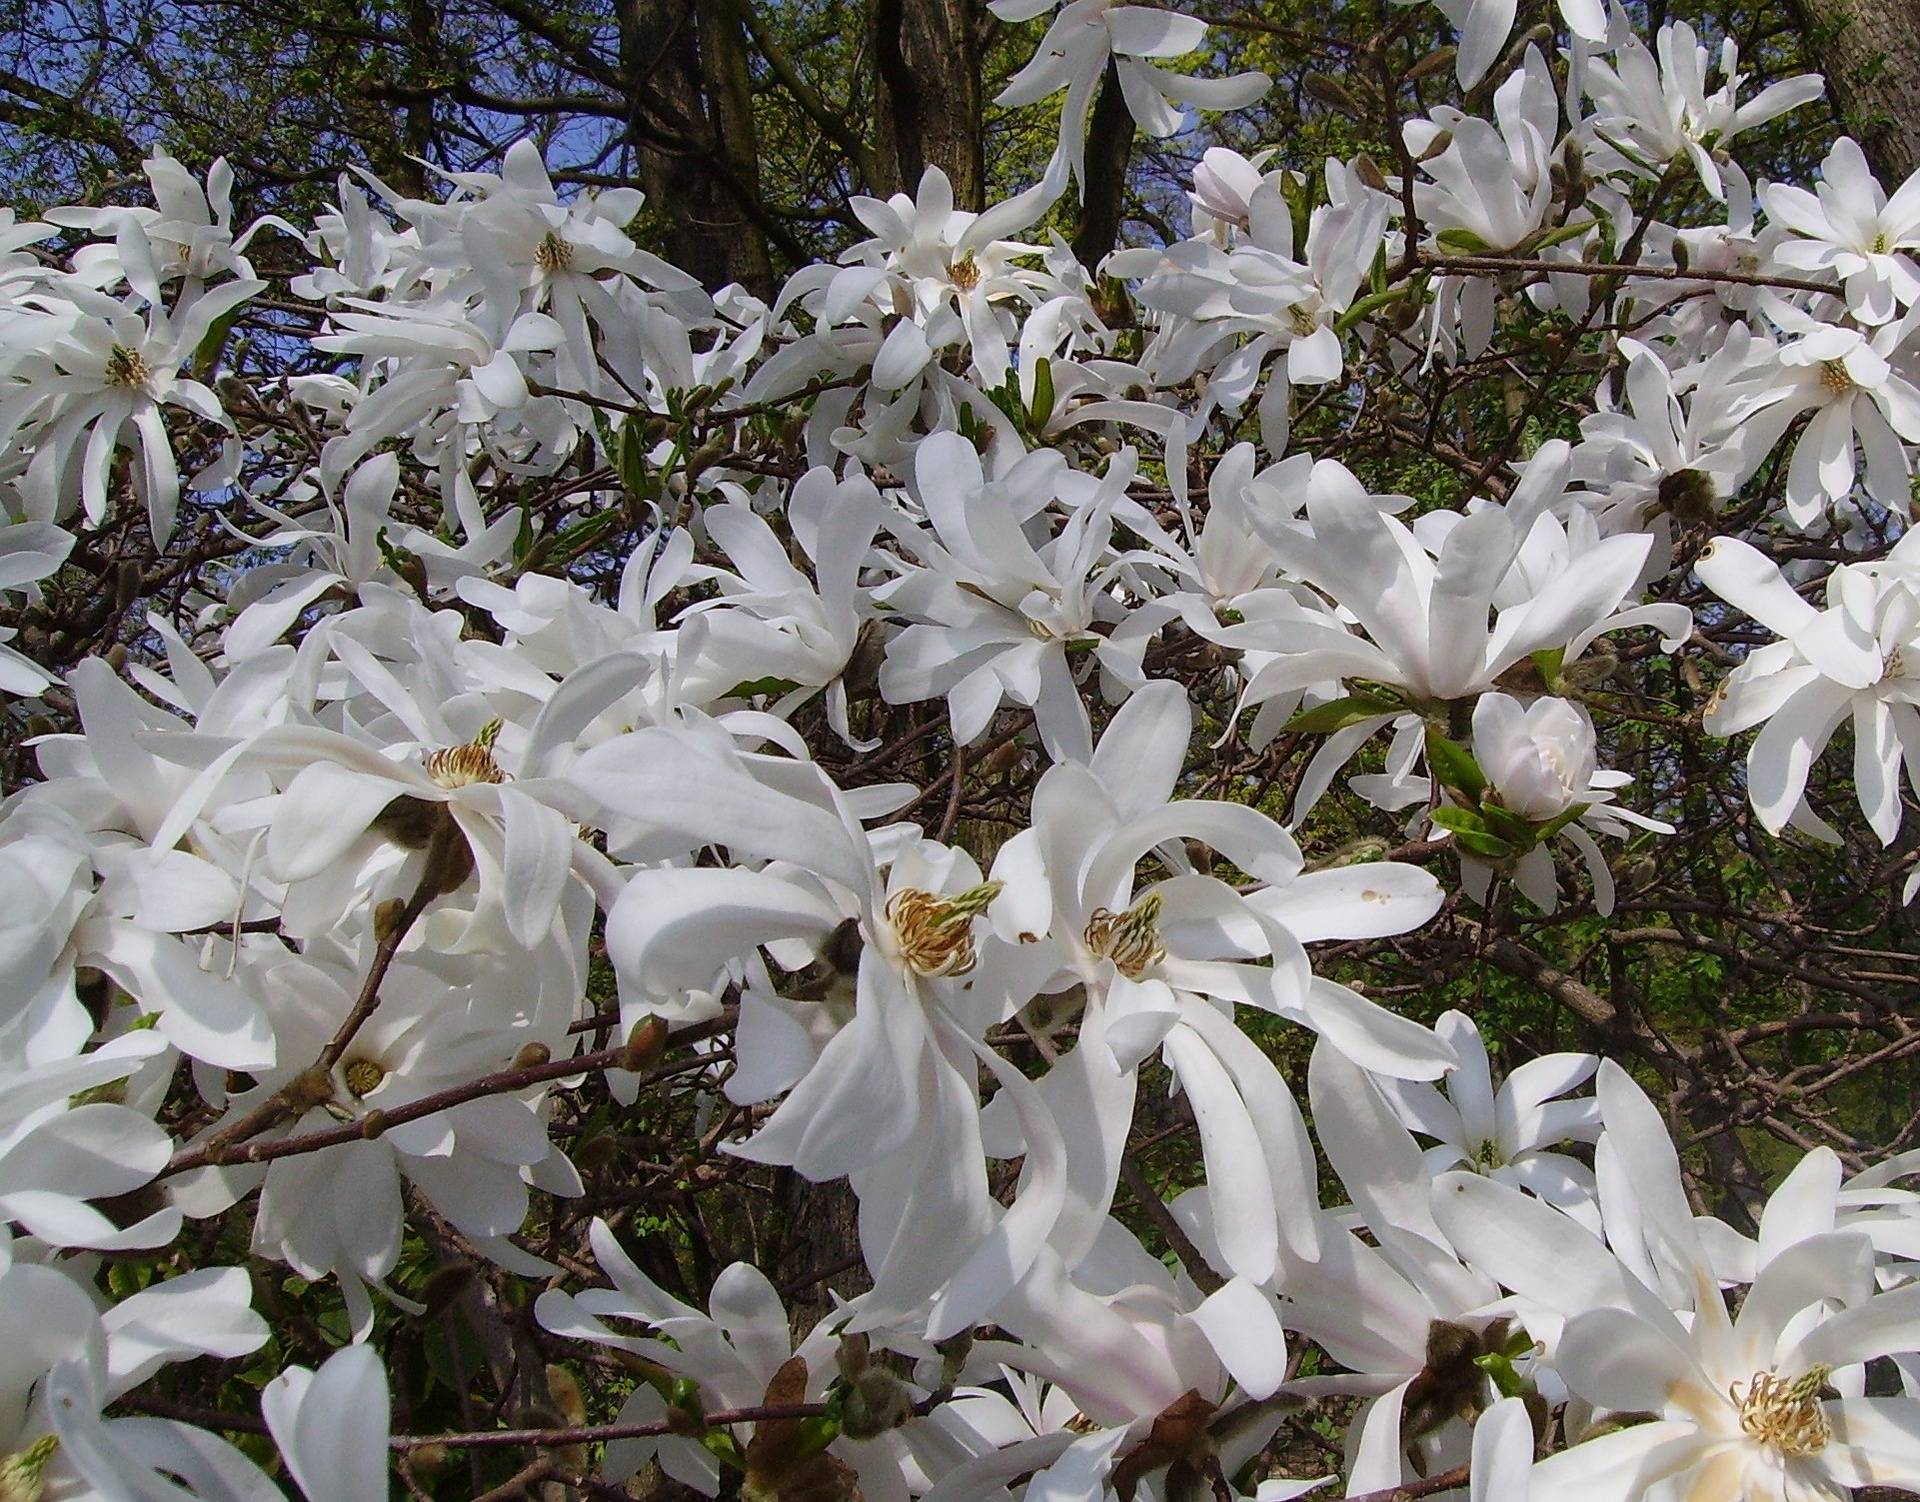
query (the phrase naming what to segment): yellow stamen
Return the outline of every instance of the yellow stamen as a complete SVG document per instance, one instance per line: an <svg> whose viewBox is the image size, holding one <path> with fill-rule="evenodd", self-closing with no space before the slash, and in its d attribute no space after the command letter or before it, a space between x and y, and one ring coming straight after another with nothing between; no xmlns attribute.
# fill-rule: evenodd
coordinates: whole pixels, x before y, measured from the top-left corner
<svg viewBox="0 0 1920 1502"><path fill-rule="evenodd" d="M903 889L888 899L883 913L895 932L901 956L916 974L926 977L965 975L977 964L971 924L999 893L1003 884L997 881L980 884L948 898L917 889Z"/></svg>
<svg viewBox="0 0 1920 1502"><path fill-rule="evenodd" d="M1788 1457L1808 1456L1822 1451L1833 1439L1831 1426L1820 1404L1819 1393L1831 1370L1827 1366L1815 1366L1792 1382L1772 1372L1755 1373L1742 1394L1737 1382L1728 1394L1737 1405L1743 1432Z"/></svg>
<svg viewBox="0 0 1920 1502"><path fill-rule="evenodd" d="M1158 894L1149 894L1123 914L1115 914L1103 907L1095 910L1085 932L1085 941L1094 955L1110 959L1122 974L1136 980L1166 956L1166 950L1157 928L1163 902Z"/></svg>

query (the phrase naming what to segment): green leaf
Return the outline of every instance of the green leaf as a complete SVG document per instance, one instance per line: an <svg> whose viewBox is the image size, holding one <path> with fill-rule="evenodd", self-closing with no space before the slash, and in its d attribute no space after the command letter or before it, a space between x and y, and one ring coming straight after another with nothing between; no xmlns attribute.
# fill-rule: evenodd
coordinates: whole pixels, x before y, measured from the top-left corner
<svg viewBox="0 0 1920 1502"><path fill-rule="evenodd" d="M1331 733L1369 719L1397 713L1404 707L1399 703L1376 695L1360 693L1298 711L1284 728L1286 732L1320 734Z"/></svg>
<svg viewBox="0 0 1920 1502"><path fill-rule="evenodd" d="M1444 249L1467 254L1484 254L1493 249L1477 233L1461 227L1449 227L1439 231L1436 236L1437 243Z"/></svg>
<svg viewBox="0 0 1920 1502"><path fill-rule="evenodd" d="M1437 826L1457 833L1470 832L1483 834L1488 832L1486 823L1479 812L1454 805L1443 804L1430 811L1429 818Z"/></svg>
<svg viewBox="0 0 1920 1502"><path fill-rule="evenodd" d="M1525 1391L1525 1382L1515 1368L1512 1359L1504 1353L1492 1353L1474 1358L1474 1364L1486 1372L1503 1397L1518 1397Z"/></svg>
<svg viewBox="0 0 1920 1502"><path fill-rule="evenodd" d="M1551 230L1544 231L1527 242L1527 249L1536 251L1547 248L1575 238L1594 228L1594 220L1585 220L1561 225Z"/></svg>
<svg viewBox="0 0 1920 1502"><path fill-rule="evenodd" d="M1536 839L1543 841L1552 837L1565 827L1579 818L1592 805L1585 803L1580 803L1570 807L1560 815L1538 827Z"/></svg>
<svg viewBox="0 0 1920 1502"><path fill-rule="evenodd" d="M776 676L768 676L757 679L744 681L732 687L724 697L731 698L746 698L764 695L774 697L787 693L800 686L797 682Z"/></svg>
<svg viewBox="0 0 1920 1502"><path fill-rule="evenodd" d="M1535 824L1518 816L1496 803L1483 802L1481 812L1486 825L1494 834L1521 849L1531 848L1538 838Z"/></svg>
<svg viewBox="0 0 1920 1502"><path fill-rule="evenodd" d="M1054 409L1055 393L1051 370L1051 361L1045 357L1040 357L1035 364L1034 392L1030 410L1031 432L1038 433L1044 428Z"/></svg>
<svg viewBox="0 0 1920 1502"><path fill-rule="evenodd" d="M1426 733L1426 750L1429 767L1443 786L1460 792L1466 799L1478 803L1488 785L1488 780L1469 751L1458 743L1449 739L1430 726Z"/></svg>
<svg viewBox="0 0 1920 1502"><path fill-rule="evenodd" d="M1531 654L1531 659L1535 664L1541 676L1542 682L1550 686L1554 683L1561 671L1565 655L1565 647L1538 650Z"/></svg>
<svg viewBox="0 0 1920 1502"><path fill-rule="evenodd" d="M1517 853L1510 843L1491 834L1468 831L1456 831L1454 841L1462 850L1488 860L1503 860Z"/></svg>

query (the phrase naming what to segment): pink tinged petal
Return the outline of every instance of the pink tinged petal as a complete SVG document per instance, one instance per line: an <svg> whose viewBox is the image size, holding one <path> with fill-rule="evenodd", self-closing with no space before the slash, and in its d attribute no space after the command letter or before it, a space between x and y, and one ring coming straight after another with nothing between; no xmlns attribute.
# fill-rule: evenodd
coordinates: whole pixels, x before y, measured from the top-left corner
<svg viewBox="0 0 1920 1502"><path fill-rule="evenodd" d="M310 1502L384 1502L388 1495L388 1448L390 1405L386 1377L377 1353L368 1345L351 1345L333 1354L316 1373L293 1367L268 1384L262 1395L262 1410L287 1466Z"/></svg>
<svg viewBox="0 0 1920 1502"><path fill-rule="evenodd" d="M1235 1276L1186 1316L1199 1328L1230 1375L1251 1398L1269 1397L1286 1380L1288 1363L1286 1340L1274 1298L1244 1277Z"/></svg>

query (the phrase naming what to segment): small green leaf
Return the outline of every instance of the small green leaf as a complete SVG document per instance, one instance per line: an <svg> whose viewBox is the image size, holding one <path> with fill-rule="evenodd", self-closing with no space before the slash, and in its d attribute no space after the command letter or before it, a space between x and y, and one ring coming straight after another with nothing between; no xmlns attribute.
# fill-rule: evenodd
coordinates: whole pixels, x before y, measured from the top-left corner
<svg viewBox="0 0 1920 1502"><path fill-rule="evenodd" d="M796 681L774 676L768 676L757 679L744 681L732 687L724 697L731 698L746 698L764 696L776 697L791 691L800 686Z"/></svg>
<svg viewBox="0 0 1920 1502"><path fill-rule="evenodd" d="M1431 822L1440 827L1457 833L1468 832L1484 834L1488 832L1486 822L1477 811L1453 805L1444 804L1432 810L1429 815Z"/></svg>
<svg viewBox="0 0 1920 1502"><path fill-rule="evenodd" d="M1483 802L1481 812L1486 825L1494 834L1521 849L1531 848L1537 839L1536 827L1530 822L1518 816L1496 803Z"/></svg>
<svg viewBox="0 0 1920 1502"><path fill-rule="evenodd" d="M1514 847L1506 841L1490 834L1471 831L1457 831L1454 835L1454 842L1464 851L1488 860L1502 860L1516 854Z"/></svg>
<svg viewBox="0 0 1920 1502"><path fill-rule="evenodd" d="M1043 430L1053 412L1055 401L1055 393L1051 370L1051 361L1044 356L1037 360L1035 367L1033 400L1030 409L1031 432L1037 433Z"/></svg>
<svg viewBox="0 0 1920 1502"><path fill-rule="evenodd" d="M1323 704L1304 709L1295 714L1285 727L1286 732L1320 734L1335 732L1366 720L1398 713L1403 706L1396 702L1373 694L1354 694Z"/></svg>
<svg viewBox="0 0 1920 1502"><path fill-rule="evenodd" d="M1449 227L1439 231L1436 236L1437 243L1444 249L1469 254L1484 254L1493 248L1476 233L1462 227Z"/></svg>
<svg viewBox="0 0 1920 1502"><path fill-rule="evenodd" d="M1486 1372L1502 1397L1518 1397L1525 1391L1525 1382L1515 1368L1511 1358L1504 1353L1492 1353L1474 1358L1474 1364Z"/></svg>
<svg viewBox="0 0 1920 1502"><path fill-rule="evenodd" d="M1548 839L1579 818L1592 805L1585 803L1580 803L1572 806L1556 817L1538 827L1536 838L1541 841Z"/></svg>
<svg viewBox="0 0 1920 1502"><path fill-rule="evenodd" d="M1429 726L1426 735L1426 750L1429 767L1443 786L1460 792L1466 799L1478 803L1488 785L1488 780L1469 751Z"/></svg>

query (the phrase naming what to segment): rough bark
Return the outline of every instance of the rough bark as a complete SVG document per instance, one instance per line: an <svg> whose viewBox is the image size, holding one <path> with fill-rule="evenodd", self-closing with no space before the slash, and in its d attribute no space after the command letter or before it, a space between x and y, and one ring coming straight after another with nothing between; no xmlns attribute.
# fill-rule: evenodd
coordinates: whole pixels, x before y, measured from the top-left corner
<svg viewBox="0 0 1920 1502"><path fill-rule="evenodd" d="M1124 99L1116 65L1109 59L1107 72L1090 119L1085 162L1086 178L1084 200L1073 244L1075 255L1086 267L1095 268L1114 247L1122 224L1126 176L1135 133L1134 121Z"/></svg>
<svg viewBox="0 0 1920 1502"><path fill-rule="evenodd" d="M1859 141L1873 167L1890 191L1920 167L1920 0L1792 0L1813 57L1824 75L1843 127Z"/></svg>
<svg viewBox="0 0 1920 1502"><path fill-rule="evenodd" d="M869 0L868 17L878 80L877 168L887 190L912 192L927 165L941 166L952 183L956 207L978 211L986 206L980 57L970 0Z"/></svg>
<svg viewBox="0 0 1920 1502"><path fill-rule="evenodd" d="M745 70L737 24L714 21L702 45L701 15L719 8L701 0L623 0L619 8L621 69L628 87L628 135L635 152L639 177L650 201L665 218L669 257L715 286L737 280L757 291L770 294L773 279L766 239L750 210L757 197L757 152L752 138L750 110L742 112L739 82ZM740 163L749 163L750 178L741 181Z"/></svg>

